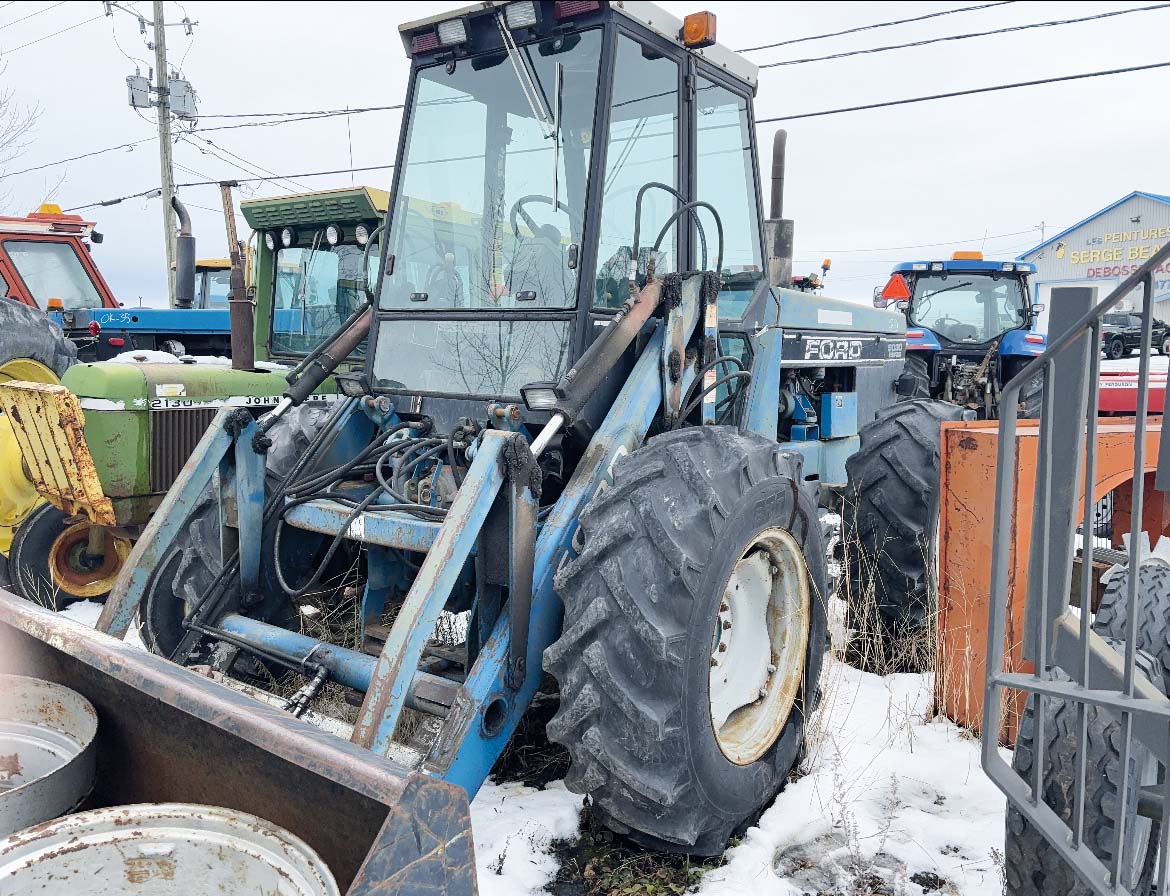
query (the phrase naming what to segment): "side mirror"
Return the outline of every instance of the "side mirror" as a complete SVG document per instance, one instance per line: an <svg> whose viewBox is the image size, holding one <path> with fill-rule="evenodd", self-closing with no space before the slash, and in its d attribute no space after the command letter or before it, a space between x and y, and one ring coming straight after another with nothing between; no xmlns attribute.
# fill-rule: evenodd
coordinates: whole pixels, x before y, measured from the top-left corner
<svg viewBox="0 0 1170 896"><path fill-rule="evenodd" d="M880 309L885 309L889 303L887 299L883 296L879 290L875 288L875 289L872 301L873 307Z"/></svg>

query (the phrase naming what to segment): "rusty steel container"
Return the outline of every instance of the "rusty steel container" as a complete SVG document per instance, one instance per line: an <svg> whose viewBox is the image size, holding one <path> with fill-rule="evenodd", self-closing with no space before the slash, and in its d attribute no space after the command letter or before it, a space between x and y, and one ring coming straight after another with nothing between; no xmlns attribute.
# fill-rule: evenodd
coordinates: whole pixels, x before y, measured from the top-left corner
<svg viewBox="0 0 1170 896"><path fill-rule="evenodd" d="M41 896L220 896L227 894L263 894L267 896L340 896L337 884L323 861L308 845L288 832L254 816L223 808L182 804L146 804L89 810L21 831L0 842L0 893L35 893Z"/></svg>
<svg viewBox="0 0 1170 896"><path fill-rule="evenodd" d="M59 684L24 676L0 675L0 836L52 819L75 808L92 789L95 775L95 738L98 722L94 707L81 695Z"/></svg>

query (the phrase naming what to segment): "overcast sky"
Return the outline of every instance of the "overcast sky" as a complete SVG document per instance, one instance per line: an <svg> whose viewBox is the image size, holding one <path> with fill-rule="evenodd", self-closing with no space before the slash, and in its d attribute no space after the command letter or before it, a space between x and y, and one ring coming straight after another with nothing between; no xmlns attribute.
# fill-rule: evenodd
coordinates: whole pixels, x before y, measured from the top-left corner
<svg viewBox="0 0 1170 896"><path fill-rule="evenodd" d="M894 262L982 246L988 256L1011 257L1039 242L1041 221L1051 235L1134 189L1170 193L1170 121L1154 103L1170 83L1170 68L928 103L789 122L786 214L796 220L796 272L814 271L826 255L834 259L827 292L866 303ZM170 57L198 91L201 115L328 109L394 104L404 97L408 67L396 30L398 23L456 7L458 3L257 3L167 2L167 19L197 21L193 39L169 28ZM757 119L1015 81L1167 61L1170 8L1090 22L764 70L756 100ZM40 108L40 118L22 157L6 165L9 172L152 136L156 125L127 106L125 79L138 60L144 75L153 59L131 15L104 18L99 0L19 0L0 4L0 55L8 64L0 79L19 103ZM177 182L247 176L232 163L240 158L281 175L351 167L346 117L204 133L216 146L176 145ZM735 49L972 4L956 3L706 3L717 14L720 41ZM150 189L159 185L158 143L150 143L3 180L7 214L26 214L56 188L54 199L67 208ZM93 253L115 292L126 304L156 303L166 294L159 199L138 199L89 212L107 238ZM749 54L762 63L1136 7L1141 4L1015 2L1000 7ZM350 117L353 167L393 163L400 113L377 112ZM181 190L194 218L200 256L224 255L222 216L215 186ZM256 185L257 196L346 186L349 175ZM389 171L353 175L355 183L389 187ZM663 5L679 16L700 7L668 1ZM759 137L767 148L774 125L763 125ZM75 25L79 26L22 49L22 45ZM237 122L204 118L201 128Z"/></svg>

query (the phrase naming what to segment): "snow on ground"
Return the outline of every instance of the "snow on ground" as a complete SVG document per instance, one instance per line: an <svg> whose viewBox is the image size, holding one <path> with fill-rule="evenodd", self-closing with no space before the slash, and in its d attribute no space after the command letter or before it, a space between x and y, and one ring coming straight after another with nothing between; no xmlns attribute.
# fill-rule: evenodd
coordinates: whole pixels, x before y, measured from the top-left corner
<svg viewBox="0 0 1170 896"><path fill-rule="evenodd" d="M1139 369L1140 356L1135 354L1130 357L1116 360L1102 359L1100 367L1102 372L1130 372L1137 373ZM1150 357L1150 369L1152 373L1166 373L1170 365L1170 358L1153 352Z"/></svg>
<svg viewBox="0 0 1170 896"><path fill-rule="evenodd" d="M822 680L825 692L804 777L789 785L738 845L727 851L725 866L707 872L698 889L705 896L871 892L883 882L892 894L921 894L924 889L910 878L926 874L942 879L918 878L944 893L962 896L1001 896L1001 872L995 853L1003 850L1005 799L981 771L978 740L947 720L927 718L933 702L931 675L866 675L831 658ZM471 806L480 889L486 896L540 893L556 873L556 861L548 852L552 840L576 835L581 799L557 783L542 792L517 784L486 784ZM857 880L869 880L859 891Z"/></svg>
<svg viewBox="0 0 1170 896"><path fill-rule="evenodd" d="M822 676L823 701L811 727L810 750L799 780L789 785L736 846L727 851L725 866L708 871L698 887L702 896L742 896L747 893L792 896L815 893L889 892L892 896L912 896L925 892L918 880L948 896L1001 896L1003 879L996 853L1003 850L1005 799L981 771L978 740L945 719L929 719L933 700L931 675L878 676L861 672L830 656ZM487 782L471 805L480 894L487 896L540 894L557 873L557 860L550 851L553 841L577 836L583 798L554 782L541 791L518 783ZM95 625L102 606L94 601L73 603L62 613L84 624ZM142 646L133 627L125 640Z"/></svg>
<svg viewBox="0 0 1170 896"><path fill-rule="evenodd" d="M95 628L103 606L100 602L86 600L72 602L60 611L62 615L70 618L82 624ZM127 632L124 641L129 644L142 649L146 649L139 635L136 627L132 625Z"/></svg>

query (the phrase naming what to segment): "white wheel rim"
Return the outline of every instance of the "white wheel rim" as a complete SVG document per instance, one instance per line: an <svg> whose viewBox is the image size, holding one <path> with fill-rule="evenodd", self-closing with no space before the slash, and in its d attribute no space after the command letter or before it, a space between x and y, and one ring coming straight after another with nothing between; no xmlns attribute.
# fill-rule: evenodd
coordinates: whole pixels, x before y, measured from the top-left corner
<svg viewBox="0 0 1170 896"><path fill-rule="evenodd" d="M756 761L775 743L789 718L802 682L808 646L809 586L803 553L793 537L782 529L770 528L757 535L736 564L725 586L713 632L709 688L711 724L721 751L730 761L742 765Z"/></svg>

